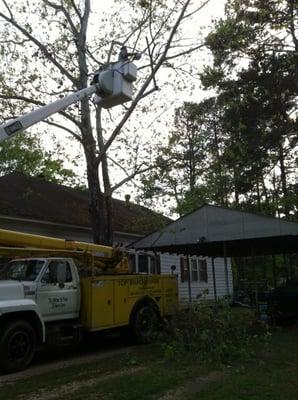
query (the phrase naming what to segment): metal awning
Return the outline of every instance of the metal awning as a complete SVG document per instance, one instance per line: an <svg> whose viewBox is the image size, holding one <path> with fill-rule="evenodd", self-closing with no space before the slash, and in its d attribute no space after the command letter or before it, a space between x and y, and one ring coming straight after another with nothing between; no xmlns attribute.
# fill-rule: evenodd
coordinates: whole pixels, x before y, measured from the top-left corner
<svg viewBox="0 0 298 400"><path fill-rule="evenodd" d="M212 257L264 255L269 254L294 253L298 253L298 223L292 222L277 218L206 204L193 212L182 217L163 228L131 244L129 247L141 250L149 250L181 254L200 255Z"/></svg>

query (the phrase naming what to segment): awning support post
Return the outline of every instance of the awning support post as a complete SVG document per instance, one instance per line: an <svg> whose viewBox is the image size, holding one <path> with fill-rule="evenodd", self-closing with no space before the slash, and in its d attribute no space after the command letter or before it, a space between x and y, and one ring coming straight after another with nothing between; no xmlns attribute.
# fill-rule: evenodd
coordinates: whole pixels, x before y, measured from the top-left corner
<svg viewBox="0 0 298 400"><path fill-rule="evenodd" d="M212 272L213 282L214 296L214 300L217 301L217 292L216 281L215 268L214 261L214 257L211 258L212 266Z"/></svg>
<svg viewBox="0 0 298 400"><path fill-rule="evenodd" d="M286 280L290 279L289 278L289 268L288 261L287 257L285 253L283 253L283 256L284 268L286 276Z"/></svg>
<svg viewBox="0 0 298 400"><path fill-rule="evenodd" d="M225 278L226 288L226 295L229 296L230 294L229 285L228 270L227 259L227 255L226 242L223 242L224 261L224 263Z"/></svg>
<svg viewBox="0 0 298 400"><path fill-rule="evenodd" d="M274 288L278 287L277 286L277 282L276 267L276 259L275 255L272 255L272 268L273 280Z"/></svg>
<svg viewBox="0 0 298 400"><path fill-rule="evenodd" d="M256 310L256 314L259 315L259 297L258 288L256 272L255 258L253 246L251 249L251 254L253 266L253 279L254 283L255 297Z"/></svg>
<svg viewBox="0 0 298 400"><path fill-rule="evenodd" d="M192 308L192 298L191 277L190 262L190 258L188 254L186 259L187 263L188 279L188 287L189 303L191 310Z"/></svg>

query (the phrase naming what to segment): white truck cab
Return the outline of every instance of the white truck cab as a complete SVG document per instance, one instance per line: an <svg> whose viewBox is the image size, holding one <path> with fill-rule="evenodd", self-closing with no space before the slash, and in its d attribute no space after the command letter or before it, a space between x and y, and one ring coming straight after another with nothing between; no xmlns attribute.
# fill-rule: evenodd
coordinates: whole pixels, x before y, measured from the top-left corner
<svg viewBox="0 0 298 400"><path fill-rule="evenodd" d="M31 361L36 343L43 343L46 339L45 325L52 321L60 321L75 320L79 318L80 306L80 285L78 272L74 260L65 258L29 258L13 260L1 267L0 278L0 317L1 323L0 356L0 367L4 361L9 364L1 368L8 372L13 369L17 369L18 365L27 366Z"/></svg>
<svg viewBox="0 0 298 400"><path fill-rule="evenodd" d="M34 258L15 260L7 263L0 276L0 314L2 310L2 301L8 302L12 300L17 301L21 304L24 299L29 299L36 304L44 322L61 319L69 319L78 318L80 306L80 287L77 269L72 259L58 258Z"/></svg>

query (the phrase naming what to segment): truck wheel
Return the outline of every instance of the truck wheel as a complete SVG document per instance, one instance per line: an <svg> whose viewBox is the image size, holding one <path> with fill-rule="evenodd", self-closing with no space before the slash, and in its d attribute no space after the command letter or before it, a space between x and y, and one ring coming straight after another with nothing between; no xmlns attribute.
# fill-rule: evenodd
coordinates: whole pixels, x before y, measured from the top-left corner
<svg viewBox="0 0 298 400"><path fill-rule="evenodd" d="M144 305L137 309L134 315L131 328L134 337L138 344L146 344L151 342L154 338L157 331L158 324L159 318L158 312L154 306L148 305Z"/></svg>
<svg viewBox="0 0 298 400"><path fill-rule="evenodd" d="M27 322L23 320L18 320L10 323L5 326L0 338L0 368L3 372L8 373L19 371L25 369L31 362L35 353L36 335L32 326Z"/></svg>

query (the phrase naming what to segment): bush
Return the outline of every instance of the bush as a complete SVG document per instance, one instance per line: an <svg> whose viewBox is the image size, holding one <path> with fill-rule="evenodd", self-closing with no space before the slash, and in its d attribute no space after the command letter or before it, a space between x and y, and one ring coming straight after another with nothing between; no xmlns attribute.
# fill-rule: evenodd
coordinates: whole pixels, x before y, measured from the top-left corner
<svg viewBox="0 0 298 400"><path fill-rule="evenodd" d="M214 362L214 361L223 363L234 359L251 357L254 354L252 350L257 342L266 342L270 335L266 325L261 321L257 320L253 313L248 309L239 309L231 308L227 301L221 301L211 305L205 302L201 302L194 305L192 309L179 311L168 324L166 331L166 337L167 343L165 350L167 356L173 356L180 352L190 352L202 360Z"/></svg>

